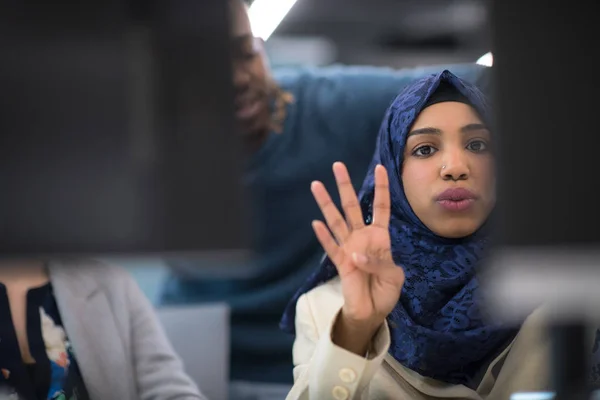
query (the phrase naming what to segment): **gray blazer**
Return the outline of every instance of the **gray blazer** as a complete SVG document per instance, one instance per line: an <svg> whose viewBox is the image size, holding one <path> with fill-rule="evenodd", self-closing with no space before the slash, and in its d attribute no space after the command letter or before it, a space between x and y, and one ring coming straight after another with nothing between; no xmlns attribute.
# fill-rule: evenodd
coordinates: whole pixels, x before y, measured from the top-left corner
<svg viewBox="0 0 600 400"><path fill-rule="evenodd" d="M184 371L182 363L172 348L156 317L152 306L130 275L124 270L95 261L68 261L50 263L51 280L65 330L70 340L87 389L92 400L108 400L112 399L127 400L206 400L197 387Z"/></svg>

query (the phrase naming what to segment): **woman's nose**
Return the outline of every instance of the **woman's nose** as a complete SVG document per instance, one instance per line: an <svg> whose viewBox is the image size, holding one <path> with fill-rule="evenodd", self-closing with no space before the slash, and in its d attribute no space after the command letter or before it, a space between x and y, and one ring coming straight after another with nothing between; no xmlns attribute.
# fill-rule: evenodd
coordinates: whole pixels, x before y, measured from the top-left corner
<svg viewBox="0 0 600 400"><path fill-rule="evenodd" d="M442 167L440 172L443 179L448 180L463 180L468 178L469 174L469 170L467 158L463 150L459 151L453 151L446 155L443 159Z"/></svg>

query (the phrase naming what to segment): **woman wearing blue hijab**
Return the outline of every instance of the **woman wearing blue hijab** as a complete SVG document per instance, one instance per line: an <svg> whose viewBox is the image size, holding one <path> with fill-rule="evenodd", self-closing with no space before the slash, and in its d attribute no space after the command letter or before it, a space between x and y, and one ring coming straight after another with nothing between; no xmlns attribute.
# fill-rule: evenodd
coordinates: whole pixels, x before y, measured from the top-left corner
<svg viewBox="0 0 600 400"><path fill-rule="evenodd" d="M495 204L495 177L488 107L485 98L477 88L446 71L417 81L403 90L389 108L382 124L373 160L359 195L353 191L345 165L336 162L333 168L345 217L336 208L324 186L315 181L311 188L327 224L316 220L312 226L327 255L320 267L299 290L288 306L281 323L283 329L296 335L294 346L294 386L287 399L427 399L436 398L487 399L509 399L512 392L546 390L548 371L548 342L541 328L541 311L535 312L518 328L493 323L484 314L476 269L485 255L488 242L487 224Z"/></svg>

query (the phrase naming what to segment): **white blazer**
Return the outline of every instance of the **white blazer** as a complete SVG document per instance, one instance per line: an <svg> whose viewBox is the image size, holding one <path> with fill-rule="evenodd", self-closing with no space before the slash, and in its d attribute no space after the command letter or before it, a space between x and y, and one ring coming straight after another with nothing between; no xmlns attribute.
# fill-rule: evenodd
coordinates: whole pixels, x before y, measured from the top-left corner
<svg viewBox="0 0 600 400"><path fill-rule="evenodd" d="M512 343L489 365L479 386L474 390L462 385L448 384L425 377L403 366L388 354L390 343L390 332L386 323L374 337L368 358L360 357L333 344L331 338L331 328L343 304L340 279L336 278L301 296L297 304L296 324L296 338L293 349L294 369L294 385L287 397L288 400L344 400L348 399L375 400L391 399L396 400L467 399L508 400L513 392L548 391L550 344L543 328L544 312L542 307L531 314Z"/></svg>
<svg viewBox="0 0 600 400"><path fill-rule="evenodd" d="M122 269L94 261L71 260L62 262L53 262L50 266L50 276L61 317L67 333L73 345L75 355L91 400L206 400L192 380L185 372L183 364L169 342L158 320L150 303L129 274Z"/></svg>

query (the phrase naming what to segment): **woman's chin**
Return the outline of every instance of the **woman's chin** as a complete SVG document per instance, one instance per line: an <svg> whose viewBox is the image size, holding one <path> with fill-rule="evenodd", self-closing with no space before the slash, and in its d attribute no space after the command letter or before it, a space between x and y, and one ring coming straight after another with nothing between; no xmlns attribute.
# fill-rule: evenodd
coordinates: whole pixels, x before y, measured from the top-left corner
<svg viewBox="0 0 600 400"><path fill-rule="evenodd" d="M434 228L429 228L437 235L449 239L459 239L471 236L473 234L480 228L482 224L474 221L461 221L453 222L449 221L448 223Z"/></svg>

